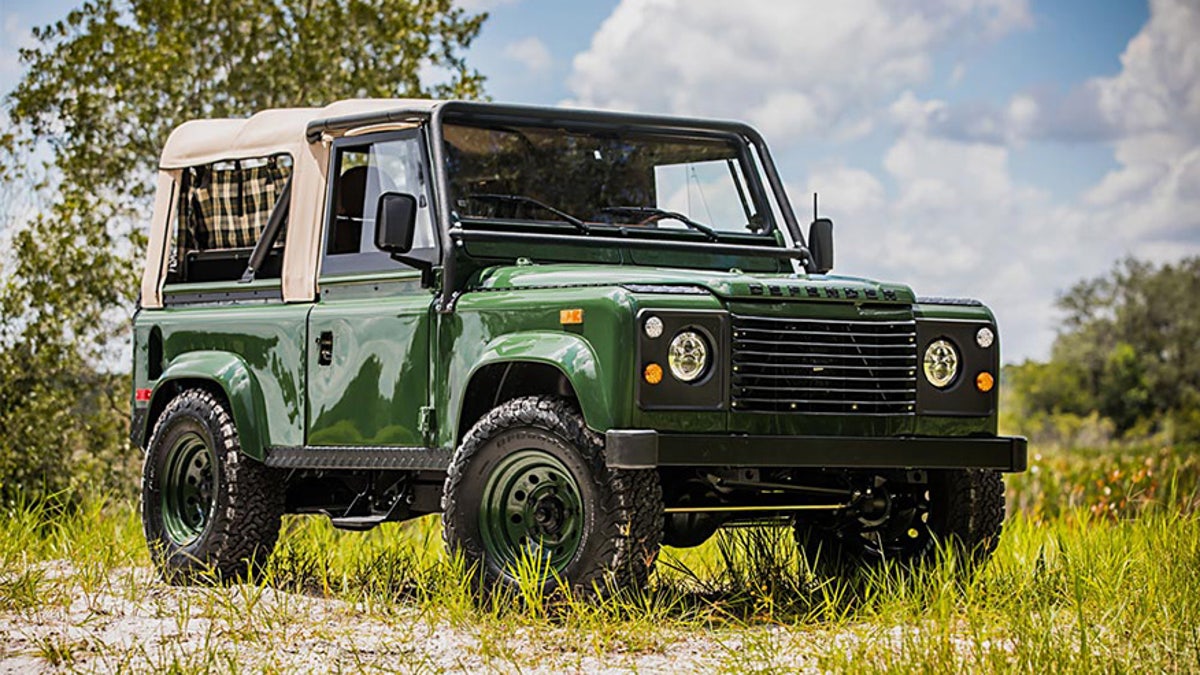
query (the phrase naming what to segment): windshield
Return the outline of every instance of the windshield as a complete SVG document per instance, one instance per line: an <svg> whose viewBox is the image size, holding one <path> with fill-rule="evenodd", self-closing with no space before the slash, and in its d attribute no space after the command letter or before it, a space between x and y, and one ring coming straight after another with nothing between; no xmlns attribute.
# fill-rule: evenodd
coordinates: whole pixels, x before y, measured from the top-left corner
<svg viewBox="0 0 1200 675"><path fill-rule="evenodd" d="M447 122L444 128L447 173L450 186L452 210L461 220L559 221L582 232L606 225L643 228L650 233L656 230L693 230L716 242L723 234L770 235L770 220L758 206L746 178L745 146L733 136L685 136L611 130L585 130L511 125L486 127Z"/></svg>

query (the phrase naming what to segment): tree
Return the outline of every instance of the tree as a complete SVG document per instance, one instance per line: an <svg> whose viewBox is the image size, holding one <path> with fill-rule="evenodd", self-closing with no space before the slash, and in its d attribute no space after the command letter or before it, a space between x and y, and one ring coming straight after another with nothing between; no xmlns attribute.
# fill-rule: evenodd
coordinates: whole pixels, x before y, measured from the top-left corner
<svg viewBox="0 0 1200 675"><path fill-rule="evenodd" d="M1053 346L1049 364L1027 363L1013 370L1013 386L1030 412L1085 414L1094 411L1111 420L1119 433L1144 433L1157 430L1168 430L1179 440L1200 440L1200 258L1191 258L1158 267L1128 258L1115 266L1108 275L1078 283L1058 299L1065 316L1063 327Z"/></svg>
<svg viewBox="0 0 1200 675"><path fill-rule="evenodd" d="M466 65L463 53L478 33L487 15L469 15L447 0L91 0L55 24L34 30L37 45L20 51L26 74L6 100L12 132L0 138L5 167L0 180L45 193L47 206L9 227L12 247L0 295L0 495L66 486L71 458L125 457L132 452L120 442L125 393L105 372L121 368L128 324L137 289L137 261L143 248L156 158L170 130L189 118L245 116L264 108L319 105L350 97L479 97L484 77ZM431 85L422 78L432 74L442 80Z"/></svg>

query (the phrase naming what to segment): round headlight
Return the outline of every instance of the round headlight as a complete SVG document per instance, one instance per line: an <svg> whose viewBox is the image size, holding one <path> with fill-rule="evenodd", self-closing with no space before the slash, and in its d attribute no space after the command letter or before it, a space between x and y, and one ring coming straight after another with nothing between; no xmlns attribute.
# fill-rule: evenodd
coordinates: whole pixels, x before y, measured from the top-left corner
<svg viewBox="0 0 1200 675"><path fill-rule="evenodd" d="M644 332L647 337L653 339L660 337L662 335L664 327L662 320L656 316L649 316L644 323Z"/></svg>
<svg viewBox="0 0 1200 675"><path fill-rule="evenodd" d="M991 328L985 326L980 328L977 332L975 338L978 346L985 349L990 347L994 343L995 335Z"/></svg>
<svg viewBox="0 0 1200 675"><path fill-rule="evenodd" d="M959 357L957 351L952 343L945 339L938 339L931 343L927 348L924 355L923 368L925 376L932 385L939 388L945 388L953 382L958 372L959 366Z"/></svg>
<svg viewBox="0 0 1200 675"><path fill-rule="evenodd" d="M707 366L708 352L708 345L702 336L694 331L687 330L677 334L669 345L668 354L668 365L674 377L683 382L693 382L703 375Z"/></svg>

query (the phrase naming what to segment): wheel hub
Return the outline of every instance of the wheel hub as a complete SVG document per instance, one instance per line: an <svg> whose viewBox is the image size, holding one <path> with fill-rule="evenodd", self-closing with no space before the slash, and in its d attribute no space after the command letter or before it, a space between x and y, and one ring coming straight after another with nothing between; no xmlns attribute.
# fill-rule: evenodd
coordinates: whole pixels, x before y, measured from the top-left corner
<svg viewBox="0 0 1200 675"><path fill-rule="evenodd" d="M516 451L504 459L490 474L484 489L480 512L480 530L487 553L504 566L510 566L526 555L542 561L560 573L577 553L583 534L583 503L578 484L562 462L545 451L531 448Z"/></svg>
<svg viewBox="0 0 1200 675"><path fill-rule="evenodd" d="M556 534L562 529L565 513L565 507L556 497L552 496L539 501L534 510L534 519L540 531L545 534Z"/></svg>
<svg viewBox="0 0 1200 675"><path fill-rule="evenodd" d="M181 435L168 452L162 482L162 514L165 532L176 545L185 546L199 538L209 522L215 499L215 479L212 453L206 441L198 433L190 432Z"/></svg>

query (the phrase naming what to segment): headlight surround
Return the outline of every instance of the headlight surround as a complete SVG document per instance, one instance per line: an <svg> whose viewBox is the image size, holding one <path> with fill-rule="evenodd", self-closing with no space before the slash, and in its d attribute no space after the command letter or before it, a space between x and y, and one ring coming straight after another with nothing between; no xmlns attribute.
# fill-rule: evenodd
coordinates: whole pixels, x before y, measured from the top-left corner
<svg viewBox="0 0 1200 675"><path fill-rule="evenodd" d="M693 330L685 330L678 333L672 340L668 349L668 365L673 376L680 381L689 383L694 382L701 378L707 370L710 350L707 342L701 334Z"/></svg>
<svg viewBox="0 0 1200 675"><path fill-rule="evenodd" d="M958 350L949 340L942 338L934 341L926 348L923 361L923 368L924 374L929 383L940 389L944 389L954 382L957 376L961 361Z"/></svg>

